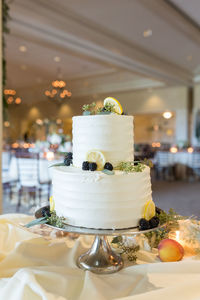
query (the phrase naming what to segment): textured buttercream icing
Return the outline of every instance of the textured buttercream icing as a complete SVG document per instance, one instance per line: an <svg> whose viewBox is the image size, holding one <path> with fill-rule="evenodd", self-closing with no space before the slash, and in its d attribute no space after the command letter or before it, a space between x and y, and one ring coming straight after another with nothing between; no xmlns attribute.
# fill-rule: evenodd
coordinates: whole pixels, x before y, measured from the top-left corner
<svg viewBox="0 0 200 300"><path fill-rule="evenodd" d="M133 116L123 116L115 114L111 114L109 115L102 115L80 116L73 117L73 166L81 168L83 163L86 159L86 154L89 150L96 149L102 151L105 156L107 161L111 163L115 166L122 161L133 161L134 157L133 148L134 143L133 136Z"/></svg>
<svg viewBox="0 0 200 300"><path fill-rule="evenodd" d="M104 229L109 228L126 228L136 226L138 225L138 221L141 217L143 207L146 202L151 199L151 191L150 170L148 166L141 172L125 173L121 171L115 171L115 175L107 175L101 172L81 171L83 170L73 167L67 167L62 166L58 167L54 167L53 174L53 198L55 202L55 208L57 215L65 217L67 222L72 225L91 228L100 228Z"/></svg>

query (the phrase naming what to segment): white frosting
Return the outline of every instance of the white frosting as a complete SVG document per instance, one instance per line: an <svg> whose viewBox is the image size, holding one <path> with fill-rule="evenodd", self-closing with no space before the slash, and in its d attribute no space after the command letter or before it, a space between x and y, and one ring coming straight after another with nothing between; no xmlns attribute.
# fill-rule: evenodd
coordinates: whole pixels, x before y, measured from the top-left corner
<svg viewBox="0 0 200 300"><path fill-rule="evenodd" d="M106 157L106 161L111 163L115 166L122 161L133 161L134 157L133 148L134 143L133 136L133 116L124 116L113 114L108 115L101 115L83 116L79 116L73 117L73 166L81 168L83 163L86 159L86 154L89 150L96 149L102 151Z"/></svg>
<svg viewBox="0 0 200 300"><path fill-rule="evenodd" d="M139 218L141 218L142 209L146 201L151 199L151 192L150 171L149 167L145 167L144 171L131 173L127 174L117 170L114 175L108 175L101 172L81 171L83 170L73 167L54 167L53 172L53 198L55 202L55 209L57 214L66 218L68 224L84 227L93 228L125 228L137 226Z"/></svg>

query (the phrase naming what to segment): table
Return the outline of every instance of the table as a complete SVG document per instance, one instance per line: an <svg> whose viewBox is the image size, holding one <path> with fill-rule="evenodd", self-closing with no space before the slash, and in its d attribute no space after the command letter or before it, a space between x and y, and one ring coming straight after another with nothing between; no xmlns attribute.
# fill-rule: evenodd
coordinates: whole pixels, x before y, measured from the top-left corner
<svg viewBox="0 0 200 300"><path fill-rule="evenodd" d="M87 271L86 272L76 267L76 259L80 254L89 248L91 241L90 237L86 236L81 238L73 239L68 236L59 239L55 237L55 233L51 237L47 236L45 238L34 232L31 232L18 224L24 224L30 221L33 217L18 214L0 216L0 299L19 300L88 300L92 299L99 300L121 299L122 300L161 300L172 300L176 299L187 300L200 299L200 290L199 286L200 278L200 260L196 257L186 257L182 262L168 263L161 263L157 257L157 251L149 252L142 250L138 253L138 258L137 265L132 265L128 266L119 272L111 275L97 275Z"/></svg>

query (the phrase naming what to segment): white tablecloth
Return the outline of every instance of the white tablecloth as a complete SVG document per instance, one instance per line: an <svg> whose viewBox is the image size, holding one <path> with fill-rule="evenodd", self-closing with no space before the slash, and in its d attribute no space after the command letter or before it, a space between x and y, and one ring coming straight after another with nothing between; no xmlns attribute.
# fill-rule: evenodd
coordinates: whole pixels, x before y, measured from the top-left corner
<svg viewBox="0 0 200 300"><path fill-rule="evenodd" d="M33 233L22 227L18 224L28 222L31 218L25 215L13 215L2 215L0 218L0 300L95 300L108 300L112 299L135 300L172 300L176 299L187 300L195 300L200 299L200 261L195 257L185 258L182 262L168 263L164 263L160 262L155 253L139 251L137 265L133 265L125 268L117 273L109 275L98 275L85 271L81 270L76 267L76 260L79 255L87 249L91 243L91 238L87 237L73 240L68 237L57 239L48 240L37 234Z"/></svg>
<svg viewBox="0 0 200 300"><path fill-rule="evenodd" d="M194 153L182 152L173 153L169 152L158 152L155 156L154 160L152 161L157 164L158 158L159 153L163 154L165 156L164 163L165 164L173 165L176 164L180 164L191 167L190 166L192 165L193 157ZM160 163L162 164L162 160Z"/></svg>

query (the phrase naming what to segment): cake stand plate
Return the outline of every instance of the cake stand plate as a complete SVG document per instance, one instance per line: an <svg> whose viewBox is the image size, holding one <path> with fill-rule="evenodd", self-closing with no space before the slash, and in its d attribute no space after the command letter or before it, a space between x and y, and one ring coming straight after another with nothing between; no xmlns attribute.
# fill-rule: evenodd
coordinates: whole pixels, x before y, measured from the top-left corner
<svg viewBox="0 0 200 300"><path fill-rule="evenodd" d="M64 222L64 227L60 228L50 225L46 224L48 227L70 233L74 233L82 235L91 235L95 236L94 241L91 247L87 252L82 254L77 260L77 266L82 269L90 271L94 273L101 274L109 274L117 272L122 269L124 264L121 256L112 250L107 238L107 236L125 235L129 236L130 235L135 235L142 234L164 227L164 225L152 229L141 231L139 231L138 227L125 228L121 229L94 229L82 227L72 226ZM42 217L42 209L45 207L42 207L35 212L36 219Z"/></svg>

